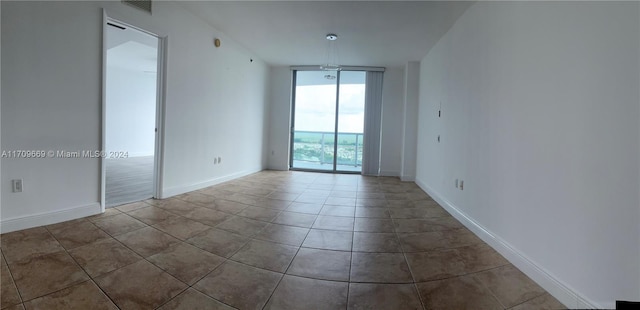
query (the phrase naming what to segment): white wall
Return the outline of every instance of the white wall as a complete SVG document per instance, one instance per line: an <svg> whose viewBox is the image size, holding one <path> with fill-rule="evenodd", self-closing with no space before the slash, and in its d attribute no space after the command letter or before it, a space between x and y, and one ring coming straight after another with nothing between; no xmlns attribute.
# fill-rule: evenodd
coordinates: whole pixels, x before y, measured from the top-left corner
<svg viewBox="0 0 640 310"><path fill-rule="evenodd" d="M268 167L269 169L285 171L289 169L290 136L289 134L291 126L291 100L292 72L288 66L276 66L270 68L270 73L269 77L270 85L270 101L269 114L270 118L269 125L269 138Z"/></svg>
<svg viewBox="0 0 640 310"><path fill-rule="evenodd" d="M420 62L412 61L407 63L405 68L404 87L403 125L402 134L401 160L400 177L402 181L415 181L416 161L416 148L417 138L419 95Z"/></svg>
<svg viewBox="0 0 640 310"><path fill-rule="evenodd" d="M98 149L100 142L100 79L101 13L97 8L86 15L93 6L85 3L75 5L3 2L1 22L3 33L1 46L2 56L2 150L71 150ZM99 185L99 166L97 160L83 159L12 159L2 158L2 232L34 223L21 221L24 217L53 214L58 211L74 208L98 210ZM11 193L11 179L24 179L24 193Z"/></svg>
<svg viewBox="0 0 640 310"><path fill-rule="evenodd" d="M541 284L570 308L593 306L613 309L615 299L640 300L640 257L639 140L640 130L639 57L640 53L638 32L640 28L638 3L593 3L589 2L549 3L530 2L498 3L478 2L468 9L421 62L417 174L417 183L520 268ZM465 179L463 192L454 187L454 178ZM439 120L436 112L441 101L443 116ZM437 144L435 137L442 134L442 143Z"/></svg>
<svg viewBox="0 0 640 310"><path fill-rule="evenodd" d="M1 111L2 111L1 107L2 97L3 99L1 90L2 86L0 82L0 146L2 146L2 124L1 119L2 121ZM0 190L0 224L1 226L2 212L2 207L1 203L3 194L2 195L2 190ZM1 55L2 53L0 48L0 72L2 72L2 67L1 63L2 63L1 59L2 59ZM2 171L2 162L0 159L0 176L3 176ZM2 12L2 7L0 4L0 18L1 20ZM1 36L1 30L0 32L0 43L2 39ZM0 233L2 229L0 226ZM1 179L0 181L0 187L1 185Z"/></svg>
<svg viewBox="0 0 640 310"><path fill-rule="evenodd" d="M105 148L107 152L127 152L129 157L144 156L153 156L155 148L156 99L156 87L157 77L155 73L150 73L114 66L107 66L107 99L106 116L107 127Z"/></svg>
<svg viewBox="0 0 640 310"><path fill-rule="evenodd" d="M384 74L383 86L381 138L380 175L387 176L399 176L401 167L401 156L404 107L404 67L387 67Z"/></svg>
<svg viewBox="0 0 640 310"><path fill-rule="evenodd" d="M266 86L268 67L226 36L198 19L175 3L155 2L153 16L118 2L2 2L2 89L2 149L45 150L96 150L100 148L101 110L102 7L106 8L109 16L168 38L168 64L164 131L163 196L173 195L260 170L264 167L267 91ZM98 212L100 192L100 161L96 159L6 159L2 158L2 232L64 220ZM10 179L24 178L24 193L10 193ZM214 37L222 38L222 47L214 48ZM222 164L213 165L213 157L222 156Z"/></svg>

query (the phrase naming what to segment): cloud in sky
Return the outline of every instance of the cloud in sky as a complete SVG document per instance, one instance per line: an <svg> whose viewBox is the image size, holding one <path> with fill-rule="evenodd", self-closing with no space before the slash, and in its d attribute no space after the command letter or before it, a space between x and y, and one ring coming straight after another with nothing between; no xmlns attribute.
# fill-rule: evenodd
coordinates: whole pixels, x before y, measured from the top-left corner
<svg viewBox="0 0 640 310"><path fill-rule="evenodd" d="M318 131L333 132L335 128L335 109L336 85L308 85L296 87L295 118L296 116L295 130L300 131ZM363 133L364 117L364 108L365 84L344 84L340 86L339 105L339 132L359 133Z"/></svg>

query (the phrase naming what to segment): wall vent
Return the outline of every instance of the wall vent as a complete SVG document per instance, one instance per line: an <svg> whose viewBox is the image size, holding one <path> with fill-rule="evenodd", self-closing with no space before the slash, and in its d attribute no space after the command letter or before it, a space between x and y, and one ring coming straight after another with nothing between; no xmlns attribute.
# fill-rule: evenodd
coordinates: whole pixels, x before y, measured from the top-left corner
<svg viewBox="0 0 640 310"><path fill-rule="evenodd" d="M152 1L150 0L122 0L122 2L147 12L151 14L152 10Z"/></svg>

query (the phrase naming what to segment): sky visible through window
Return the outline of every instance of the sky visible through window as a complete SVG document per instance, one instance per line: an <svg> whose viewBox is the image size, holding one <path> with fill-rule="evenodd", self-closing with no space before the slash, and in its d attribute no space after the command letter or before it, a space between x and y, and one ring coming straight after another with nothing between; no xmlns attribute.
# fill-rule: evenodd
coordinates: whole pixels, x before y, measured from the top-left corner
<svg viewBox="0 0 640 310"><path fill-rule="evenodd" d="M333 132L335 129L335 109L336 85L307 85L296 87L296 122L295 127L296 131L314 131ZM339 133L363 133L364 115L365 84L340 84L339 107Z"/></svg>

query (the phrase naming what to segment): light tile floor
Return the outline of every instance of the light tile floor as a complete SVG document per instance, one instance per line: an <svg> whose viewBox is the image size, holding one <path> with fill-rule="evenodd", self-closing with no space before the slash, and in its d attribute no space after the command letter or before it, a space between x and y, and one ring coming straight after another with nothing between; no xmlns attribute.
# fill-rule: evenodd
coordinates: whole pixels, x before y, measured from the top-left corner
<svg viewBox="0 0 640 310"><path fill-rule="evenodd" d="M1 235L1 309L353 309L562 309L561 304L463 226L414 184L401 182L395 178L381 178L344 175L264 171L247 177L164 200L152 200L120 206L97 216Z"/></svg>

